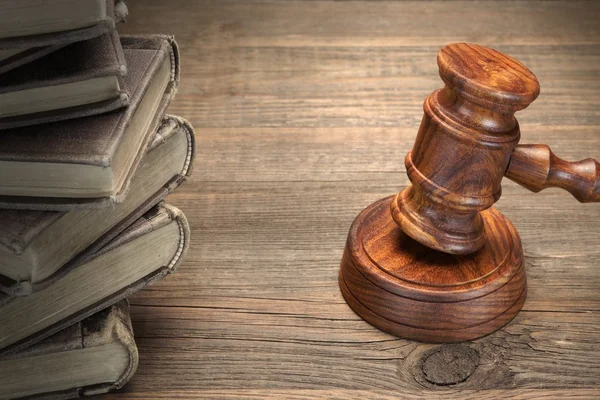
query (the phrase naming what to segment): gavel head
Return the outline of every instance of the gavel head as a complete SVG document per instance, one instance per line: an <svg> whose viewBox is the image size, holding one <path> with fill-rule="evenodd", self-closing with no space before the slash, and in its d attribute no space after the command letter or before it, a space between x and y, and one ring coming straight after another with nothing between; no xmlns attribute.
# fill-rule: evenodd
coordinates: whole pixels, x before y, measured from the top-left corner
<svg viewBox="0 0 600 400"><path fill-rule="evenodd" d="M391 206L392 216L405 233L426 246L446 253L465 254L475 252L484 245L484 227L480 213L493 205L501 196L501 181L507 169L512 151L520 139L520 130L513 113L526 107L539 95L539 84L534 74L520 62L495 50L473 44L457 43L442 48L437 57L440 75L445 84L444 88L435 91L425 100L423 117L413 149L406 155L405 164L412 185L398 194Z"/></svg>

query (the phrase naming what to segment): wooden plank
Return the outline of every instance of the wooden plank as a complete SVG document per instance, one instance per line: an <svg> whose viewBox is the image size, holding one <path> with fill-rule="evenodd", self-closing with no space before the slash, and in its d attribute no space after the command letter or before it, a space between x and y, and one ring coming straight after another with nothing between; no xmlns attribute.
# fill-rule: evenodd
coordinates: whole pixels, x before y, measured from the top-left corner
<svg viewBox="0 0 600 400"><path fill-rule="evenodd" d="M600 33L597 21L600 5L592 1L526 1L504 2L470 1L429 1L425 3L418 1L231 1L224 0L198 1L193 8L187 0L170 0L168 4L156 0L150 1L131 2L128 22L122 31L154 32L158 31L173 32L190 46L218 47L231 46L257 47L276 46L285 48L303 46L387 47L392 46L442 46L448 43L464 41L486 45L509 44L528 45L545 44L582 44L597 43Z"/></svg>
<svg viewBox="0 0 600 400"><path fill-rule="evenodd" d="M296 182L300 181L329 182L343 181L356 182L377 180L391 185L404 185L409 183L405 174L404 159L414 142L418 128L418 120L414 126L389 128L381 127L337 127L329 128L261 127L215 128L197 127L197 154L194 167L196 172L192 177L189 184L182 187L178 194L198 190L207 182ZM551 126L521 122L522 136L521 143L546 143L563 159L578 160L600 152L598 137L600 130L597 126Z"/></svg>
<svg viewBox="0 0 600 400"><path fill-rule="evenodd" d="M132 381L123 391L105 398L318 399L465 399L600 398L600 279L599 268L600 207L580 204L558 189L533 194L508 181L498 207L518 228L525 248L529 290L524 309L512 323L486 338L453 347L434 346L401 340L376 330L358 318L344 302L337 285L337 269L350 223L363 207L408 185L403 161L414 140L422 114L422 100L441 85L434 56L439 48L452 41L472 41L504 50L529 66L539 77L543 93L531 107L517 115L522 128L522 143L548 143L560 157L572 160L600 154L599 130L600 3L589 1L487 2L299 1L219 1L129 1L130 17L120 32L165 32L175 34L182 48L182 81L179 94L169 111L189 118L197 129L198 149L193 178L169 199L187 214L192 232L190 251L177 273L132 297L132 316L140 353L140 368ZM471 353L476 367L469 375L461 369ZM437 382L466 376L462 382L445 386Z"/></svg>
<svg viewBox="0 0 600 400"><path fill-rule="evenodd" d="M523 312L505 329L473 343L462 344L478 352L479 366L467 381L453 387L440 387L427 382L422 371L423 362L438 346L422 344L395 338L373 329L355 317L347 307L340 307L332 318L286 312L257 312L253 306L246 310L222 308L217 310L209 306L168 308L139 306L133 308L134 328L148 333L140 336L141 370L129 389L162 391L165 386L177 391L226 387L233 398L237 390L260 389L319 389L324 392L337 389L358 390L376 389L409 395L440 392L447 394L476 390L556 388L597 389L600 379L597 373L600 363L598 338L594 334L596 326L586 314ZM560 362L558 375L556 363L559 358Z"/></svg>
<svg viewBox="0 0 600 400"><path fill-rule="evenodd" d="M423 99L442 84L436 72L435 54L443 44L467 38L439 39L438 43L423 43L421 39L458 29L454 24L440 28L435 13L445 10L445 21L456 17L447 13L470 13L468 18L487 25L486 30L471 26L470 32L498 32L491 44L523 61L537 74L542 84L542 96L520 117L523 124L564 125L600 125L600 113L594 105L599 82L588 78L598 73L599 46L597 30L590 18L598 13L598 4L590 2L581 3L537 2L533 8L524 3L497 3L493 14L489 12L490 2L470 2L451 7L445 2L428 2L426 14L421 3L375 2L282 2L226 3L201 2L203 7L186 7L180 2L173 2L173 18L181 22L175 26L157 10L163 5L150 2L143 11L132 7L132 15L138 12L147 18L133 19L121 29L126 33L152 30L173 32L181 43L183 64L182 83L179 95L171 108L173 112L185 115L198 127L296 126L301 127L374 126L417 127L421 117ZM386 45L359 44L363 35L379 35ZM390 43L382 39L393 33L402 38L411 35L408 43ZM322 37L336 31L335 46L321 43L314 36ZM278 43L287 36L276 30L297 31L289 45ZM331 15L346 15L345 30L330 19ZM532 43L520 44L519 39L528 34L541 35ZM246 43L247 35L258 35L261 45L256 46ZM411 30L405 24L404 13L410 13ZM294 47L295 37L302 37L302 46ZM315 18L316 9L323 13L325 21ZM502 13L514 13L512 18L502 19ZM396 15L395 22L386 21L385 16ZM316 22L328 28L313 30ZM363 18L349 18L355 12ZM376 12L379 18L367 18ZM192 21L193 29L183 21ZM553 26L561 26L559 33ZM487 42L470 38L482 44ZM574 19L564 18L572 14Z"/></svg>
<svg viewBox="0 0 600 400"><path fill-rule="evenodd" d="M334 389L325 391L310 389L293 389L233 390L227 389L223 390L209 389L204 390L192 389L193 390L166 392L148 392L140 391L135 393L117 394L113 395L115 399L125 398L132 399L192 399L205 398L218 400L235 398L240 400L261 399L269 398L297 400L315 400L319 399L336 400L361 400L365 399L374 400L397 400L399 395L393 392L378 390L354 390ZM598 392L592 389L565 389L559 390L537 389L519 390L514 389L510 390L491 390L487 391L471 390L455 393L427 394L427 399L462 400L466 398L475 398L483 400L501 399L512 400L518 399L523 400L546 398L593 399L598 397ZM420 400L424 398L422 393L417 394L402 394L402 399L411 400Z"/></svg>
<svg viewBox="0 0 600 400"><path fill-rule="evenodd" d="M199 387L226 387L230 397L244 396L248 388L256 388L255 396L267 395L269 388L322 389L313 396L329 397L331 390L341 387L364 391L371 387L384 388L390 392L416 395L428 387L403 386L415 380L414 362L433 347L400 340L375 330L356 317L341 298L336 284L337 264L349 222L357 212L355 202L369 203L381 188L369 186L366 192L336 183L328 188L301 182L294 188L290 182L284 187L266 183L206 184L206 204L202 203L203 195L177 199L190 218L195 235L190 253L202 255L195 259L188 258L177 273L157 286L151 287L133 298L135 329L141 344L142 364L139 375L145 390L168 384L159 377L168 371L181 371L177 382L168 386L178 390L195 390ZM559 256L527 257L530 294L523 313L504 330L474 343L474 348L486 357L502 357L482 376L472 378L454 390L491 389L490 396L500 396L499 388L597 387L599 366L597 329L600 298L597 288L600 283L594 273L597 255ZM561 213L554 207L555 213L534 219L532 238L546 230L543 225ZM569 249L574 244L563 239L542 248L549 253L562 243ZM332 226L329 232L319 232L319 221ZM400 379L397 374L405 361L409 365ZM572 227L587 227L584 220L573 223ZM340 206L325 209L318 206L328 203ZM563 197L559 194L545 197L545 201ZM536 204L536 196L530 196L530 208ZM560 376L554 366L561 359ZM193 392L212 397L213 392ZM586 396L599 393L590 389ZM135 383L130 389L137 394ZM441 390L431 385L430 390Z"/></svg>
<svg viewBox="0 0 600 400"><path fill-rule="evenodd" d="M278 183L238 182L228 184L212 183L199 184L195 193L182 192L172 197L173 201L188 214L193 231L198 230L201 236L198 240L206 244L220 245L218 235L233 241L240 239L236 246L223 254L234 254L246 250L245 255L250 255L258 243L268 246L261 251L291 250L298 249L319 251L330 248L332 239L342 244L349 227L356 214L370 203L401 190L398 185L375 181L372 186L369 182L336 182L332 183L312 182L287 183L283 186ZM514 184L505 184L502 199L497 204L498 208L512 220L519 231L526 248L526 255L539 256L580 256L586 254L598 254L597 241L600 226L588 222L600 218L600 210L594 205L582 205L565 193L554 189L535 195ZM328 230L321 229L327 220ZM341 252L343 246L334 249ZM288 233L282 236L280 230ZM217 247L214 252L222 251Z"/></svg>
<svg viewBox="0 0 600 400"><path fill-rule="evenodd" d="M418 127L421 118L423 101L430 92L442 86L436 67L435 56L440 47L432 47L420 53L411 48L353 49L352 56L340 57L338 49L314 47L288 51L271 48L250 49L246 48L222 49L199 70L191 69L183 73L182 81L186 82L173 106L173 111L189 116L196 125L208 127L311 127ZM597 80L590 80L589 76L598 73L598 46L557 47L541 46L512 48L510 53L530 66L541 80L542 92L538 100L524 112L518 114L523 125L600 125L600 113L594 105L600 85ZM196 57L191 51L188 58Z"/></svg>
<svg viewBox="0 0 600 400"><path fill-rule="evenodd" d="M241 298L266 296L271 299L302 300L323 299L337 292L337 268L350 223L359 211L368 204L397 190L393 185L360 183L322 183L303 182L284 185L254 182L229 184L207 183L191 197L186 192L175 196L174 200L188 216L193 233L190 254L199 254L196 258L186 260L178 273L161 285L162 290L149 289L135 298L145 300L144 304L183 306L198 302L214 305L236 303ZM587 210L563 193L529 194L515 184L506 187L499 207L516 225L523 240L529 277L530 294L525 309L548 311L600 311L599 275L594 274L599 251L596 245L600 227L587 221L600 219L600 211L597 206ZM248 280L249 269L256 280ZM325 232L321 227L325 225L329 227Z"/></svg>

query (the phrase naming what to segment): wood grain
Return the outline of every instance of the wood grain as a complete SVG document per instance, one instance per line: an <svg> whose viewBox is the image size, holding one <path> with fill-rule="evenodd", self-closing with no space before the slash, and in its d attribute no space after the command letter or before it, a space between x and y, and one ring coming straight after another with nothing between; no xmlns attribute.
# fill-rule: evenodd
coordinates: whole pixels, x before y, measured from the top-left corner
<svg viewBox="0 0 600 400"><path fill-rule="evenodd" d="M424 113L412 150L406 154L405 164L411 185L398 194L392 203L392 217L407 235L429 248L452 254L470 254L482 248L488 240L502 240L501 235L485 235L481 212L491 207L501 196L501 182L508 167L511 154L521 135L514 113L527 107L539 96L540 87L536 77L528 68L513 58L494 49L470 43L453 43L445 46L438 52L437 61L440 76L445 85L431 93L424 101ZM528 168L523 165L522 172Z"/></svg>
<svg viewBox="0 0 600 400"><path fill-rule="evenodd" d="M475 253L464 255L445 254L431 249L415 241L397 225L390 210L396 196L390 196L371 204L357 216L350 229L341 262L339 278L340 289L346 301L357 314L375 327L402 338L431 343L445 343L472 340L492 333L512 320L522 307L526 297L526 279L523 263L523 253L520 239L513 225L493 207L481 213L485 231L485 245Z"/></svg>
<svg viewBox="0 0 600 400"><path fill-rule="evenodd" d="M514 150L506 173L506 177L535 192L552 187L561 188L568 191L580 202L600 202L600 163L592 158L574 162L569 162L556 156L547 145L517 145Z"/></svg>
<svg viewBox="0 0 600 400"><path fill-rule="evenodd" d="M543 84L539 99L517 117L522 126L522 143L546 143L564 159L577 160L600 152L600 79L600 3L589 1L475 2L241 1L129 0L130 18L120 31L175 33L182 49L182 80L178 96L169 110L190 119L197 129L198 149L193 178L169 199L187 214L192 231L190 251L177 273L133 297L132 319L140 351L139 371L121 393L106 395L106 399L283 399L462 399L472 397L484 399L600 398L600 246L600 211L595 204L581 205L568 194L552 188L535 195L505 179L502 198L494 205L514 223L522 238L528 279L528 298L520 314L502 330L467 345L479 354L479 365L464 382L443 387L428 382L419 364L437 347L394 338L361 321L344 302L337 285L338 265L351 222L363 208L409 184L402 161L412 146L421 119L423 99L440 85L434 58L444 44L465 41L488 45L512 55L529 67Z"/></svg>

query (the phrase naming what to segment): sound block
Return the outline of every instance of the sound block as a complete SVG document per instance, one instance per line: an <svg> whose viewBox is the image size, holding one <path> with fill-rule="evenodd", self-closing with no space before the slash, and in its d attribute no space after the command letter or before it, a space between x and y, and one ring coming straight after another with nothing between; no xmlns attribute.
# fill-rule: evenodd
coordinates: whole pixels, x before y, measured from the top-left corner
<svg viewBox="0 0 600 400"><path fill-rule="evenodd" d="M342 294L349 305L360 317L381 330L403 338L425 342L440 343L463 341L478 338L494 332L512 320L521 308L526 298L526 278L523 262L523 253L520 238L514 226L499 212L492 207L480 213L484 224L485 245L475 253L464 255L453 255L436 251L422 245L403 233L390 214L392 196L374 203L361 212L351 226L341 263L339 281Z"/></svg>

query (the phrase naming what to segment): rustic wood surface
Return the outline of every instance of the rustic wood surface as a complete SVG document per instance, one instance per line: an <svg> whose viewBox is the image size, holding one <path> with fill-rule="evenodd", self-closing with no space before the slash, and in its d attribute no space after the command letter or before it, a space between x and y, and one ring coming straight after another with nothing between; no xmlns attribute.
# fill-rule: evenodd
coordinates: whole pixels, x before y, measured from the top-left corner
<svg viewBox="0 0 600 400"><path fill-rule="evenodd" d="M121 392L105 396L109 399L185 398L236 399L425 399L600 398L600 205L579 203L563 190L549 189L535 195L505 179L502 198L496 205L518 228L524 245L529 291L523 310L507 327L483 339L459 345L429 345L398 339L377 330L356 316L342 299L337 281L339 263L349 226L360 210L378 199L399 192L408 182L402 160L414 142L425 97L440 85L435 56L447 42L468 41L494 47L522 61L538 76L542 94L525 112L517 113L524 143L547 143L561 159L576 160L600 154L600 2L567 1L499 2L283 1L259 2L243 1L129 0L130 17L122 32L162 32L175 34L182 48L182 79L179 95L169 110L190 119L197 129L198 149L193 179L169 199L188 215L192 231L191 249L178 272L132 298L132 316L140 353L140 366L134 378Z"/></svg>

